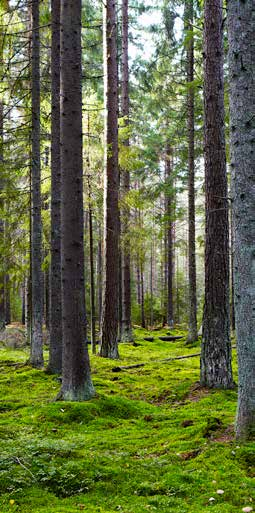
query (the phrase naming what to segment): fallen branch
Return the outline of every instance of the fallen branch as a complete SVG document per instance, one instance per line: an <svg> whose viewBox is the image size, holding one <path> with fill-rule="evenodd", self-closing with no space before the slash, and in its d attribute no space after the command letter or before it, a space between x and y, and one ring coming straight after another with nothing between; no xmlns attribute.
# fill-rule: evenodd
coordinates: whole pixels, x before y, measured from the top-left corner
<svg viewBox="0 0 255 513"><path fill-rule="evenodd" d="M113 367L111 372L120 372L123 370L127 370L135 368L144 367L145 365L152 364L164 363L166 362L180 360L196 357L200 356L201 353L195 353L193 354L181 356L171 357L165 359L157 360L150 361L141 363L124 366ZM236 345L232 345L232 349L236 348Z"/></svg>
<svg viewBox="0 0 255 513"><path fill-rule="evenodd" d="M200 356L200 353L196 353L194 354L182 356L172 357L166 359L150 361L142 363L129 365L125 366L121 366L115 367L112 368L112 372L119 372L123 370L127 370L129 369L142 367L148 364L161 363L167 362L170 361L179 360Z"/></svg>

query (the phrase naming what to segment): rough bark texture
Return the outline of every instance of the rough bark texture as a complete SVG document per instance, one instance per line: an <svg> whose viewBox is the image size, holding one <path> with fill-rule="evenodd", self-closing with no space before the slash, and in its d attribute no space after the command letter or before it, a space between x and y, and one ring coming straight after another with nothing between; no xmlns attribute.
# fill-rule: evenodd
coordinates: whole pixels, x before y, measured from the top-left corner
<svg viewBox="0 0 255 513"><path fill-rule="evenodd" d="M33 0L31 4L32 22L32 41L31 80L32 104L31 159L32 197L32 234L31 247L32 295L31 299L32 307L32 324L31 353L30 360L33 367L39 368L43 366L43 341L42 337L43 305L42 271L41 267L42 261L42 232L41 209L41 173L40 150L40 53L39 12L40 0Z"/></svg>
<svg viewBox="0 0 255 513"><path fill-rule="evenodd" d="M229 298L229 239L227 187L225 149L224 118L223 56L223 33L222 0L205 0L204 48L204 98L205 120L204 135L206 222L205 249L205 297L201 359L201 372L200 377L202 386L221 388L233 387L231 362L230 325Z"/></svg>
<svg viewBox="0 0 255 513"><path fill-rule="evenodd" d="M89 400L94 394L94 390L91 379L89 359L86 341L86 320L84 282L83 191L82 136L82 99L81 76L81 0L61 0L61 105L60 109L61 139L61 171L62 175L61 194L61 239L62 291L63 345L62 386L59 397L64 400L75 401Z"/></svg>
<svg viewBox="0 0 255 513"><path fill-rule="evenodd" d="M5 326L5 307L4 284L4 266L1 266L0 273L0 331L4 330ZM0 193L3 189L3 179L1 175L3 171L3 104L4 103L0 102L0 167L1 165L0 172ZM4 238L4 221L0 218L0 236L2 242ZM3 209L3 200L1 200L0 208ZM1 69L2 67L0 62Z"/></svg>
<svg viewBox="0 0 255 513"><path fill-rule="evenodd" d="M188 120L187 124L188 132L188 254L189 288L189 313L188 336L187 341L191 343L197 340L198 336L197 331L197 308L196 285L196 264L195 209L195 189L194 185L195 173L194 148L194 89L192 85L194 78L194 48L193 25L193 0L186 0L185 9L185 27L188 38L187 47L187 79L188 87L187 98Z"/></svg>
<svg viewBox="0 0 255 513"><path fill-rule="evenodd" d="M255 436L255 164L254 147L255 125L255 44L254 34L255 18L255 4L254 0L239 1L235 0L229 0L228 5L229 61L230 78L231 158L233 195L234 237L235 304L236 325L239 371L238 408L237 411L236 434L238 438L247 439Z"/></svg>
<svg viewBox="0 0 255 513"><path fill-rule="evenodd" d="M98 300L98 312L99 330L101 330L102 310L102 234L101 225L99 221L98 228L98 241L97 262L97 280Z"/></svg>
<svg viewBox="0 0 255 513"><path fill-rule="evenodd" d="M119 218L118 195L119 182L118 161L118 104L117 77L118 73L117 66L116 25L116 1L112 0L107 0L103 8L104 14L104 85L105 107L105 167L104 190L104 262L103 295L101 337L100 354L102 356L114 359L119 357L118 348L118 325L119 281Z"/></svg>
<svg viewBox="0 0 255 513"><path fill-rule="evenodd" d="M129 208L125 202L122 214L122 231L123 241L122 264L122 312L121 335L121 340L124 342L131 342L133 338L131 320L131 280L130 257L129 224L130 213ZM129 74L128 51L128 0L122 0L122 78L121 101L121 114L125 120L125 126L128 126L129 122ZM130 189L130 174L128 169L122 169L122 188L124 200ZM129 145L129 139L128 136L124 143L128 148Z"/></svg>
<svg viewBox="0 0 255 513"><path fill-rule="evenodd" d="M89 218L89 237L90 259L90 310L91 310L90 314L91 322L90 321L91 327L91 345L93 354L96 354L96 334L95 325L96 321L95 306L95 292L94 269L94 254L93 231L93 218L92 213L91 198L90 183L88 183L89 195L89 210L88 214Z"/></svg>
<svg viewBox="0 0 255 513"><path fill-rule="evenodd" d="M141 280L141 326L146 329L145 313L144 294L144 270L142 262L141 264L141 268L140 272Z"/></svg>
<svg viewBox="0 0 255 513"><path fill-rule="evenodd" d="M48 370L53 373L60 373L62 368L62 314L61 291L61 176L60 153L60 0L51 0L52 24L51 47L51 154L51 257L50 280L50 346Z"/></svg>
<svg viewBox="0 0 255 513"><path fill-rule="evenodd" d="M173 319L174 315L173 310L173 227L172 218L173 214L172 201L172 183L171 174L172 170L171 161L171 150L170 145L167 145L166 151L165 170L165 178L167 190L166 189L165 204L166 226L167 253L166 257L167 275L167 324L172 327L174 322Z"/></svg>

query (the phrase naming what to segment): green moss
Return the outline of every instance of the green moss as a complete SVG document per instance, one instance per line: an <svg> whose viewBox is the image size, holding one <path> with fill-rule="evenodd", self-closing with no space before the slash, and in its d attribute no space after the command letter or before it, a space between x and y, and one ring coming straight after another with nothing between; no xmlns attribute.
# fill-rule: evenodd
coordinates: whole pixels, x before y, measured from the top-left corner
<svg viewBox="0 0 255 513"><path fill-rule="evenodd" d="M175 342L163 342L158 339L166 330L153 331L154 342L143 341L151 332L139 329L135 331L137 347L127 344L120 344L121 360L119 365L129 365L139 362L146 362L146 366L116 373L111 372L116 362L92 356L93 381L98 396L85 403L54 402L60 387L58 379L41 371L35 371L25 364L29 354L25 350L0 350L1 379L0 424L0 448L1 454L0 471L0 513L15 511L26 513L72 513L84 510L88 513L112 513L118 511L125 513L145 513L149 511L193 513L210 511L214 513L238 513L255 498L252 478L254 474L254 444L239 445L234 441L233 432L237 394L236 390L226 391L201 391L197 385L199 377L199 357L159 363L165 358L199 352L199 344L192 348L185 345L185 339ZM218 489L224 489L224 495L217 495ZM234 357L234 370L236 376L236 365ZM181 329L176 334L185 334ZM211 496L216 500L209 502Z"/></svg>

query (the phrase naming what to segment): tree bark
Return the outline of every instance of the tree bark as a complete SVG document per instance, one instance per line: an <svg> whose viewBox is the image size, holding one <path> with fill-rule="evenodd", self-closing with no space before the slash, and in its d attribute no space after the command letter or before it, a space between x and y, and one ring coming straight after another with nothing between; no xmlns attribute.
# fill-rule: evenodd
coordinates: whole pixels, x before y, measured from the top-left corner
<svg viewBox="0 0 255 513"><path fill-rule="evenodd" d="M236 434L238 438L245 439L254 438L255 432L255 282L255 175L254 139L255 127L255 52L254 37L255 5L254 0L239 1L229 0L228 5L229 66L230 76L230 121L231 143L231 160L233 192L234 245L235 297L236 331L237 338L239 385L238 390L238 402L236 426Z"/></svg>
<svg viewBox="0 0 255 513"><path fill-rule="evenodd" d="M204 48L204 111L205 117L204 138L206 221L205 248L205 298L203 322L203 330L201 354L201 372L200 377L201 385L216 388L229 388L233 386L231 363L229 290L229 253L228 196L226 168L224 122L223 50L223 31L222 0L205 0Z"/></svg>
<svg viewBox="0 0 255 513"><path fill-rule="evenodd" d="M90 315L91 323L90 321L91 333L91 345L93 354L96 354L96 337L95 324L96 320L95 307L95 292L94 269L94 253L93 230L93 220L92 211L91 198L90 177L88 183L88 187L89 213L88 211L89 219L89 237L90 259L90 311L91 309Z"/></svg>
<svg viewBox="0 0 255 513"><path fill-rule="evenodd" d="M102 236L101 223L99 220L98 227L98 240L97 261L97 279L98 301L98 315L99 331L101 331L102 309Z"/></svg>
<svg viewBox="0 0 255 513"><path fill-rule="evenodd" d="M122 231L123 241L122 264L122 307L121 340L124 342L129 342L133 341L133 337L131 319L131 280L130 257L129 223L130 219L130 211L125 199L130 189L130 175L128 167L126 169L122 169L122 182L124 201L124 205L122 215ZM128 29L129 25L128 14L128 0L122 0L122 77L121 100L121 113L124 118L124 124L127 128L129 124L129 74L128 51ZM129 147L129 138L128 135L124 142L125 147Z"/></svg>
<svg viewBox="0 0 255 513"><path fill-rule="evenodd" d="M5 288L4 277L4 266L1 266L0 273L0 331L3 331L5 327L5 296L4 292ZM0 100L0 165L3 166L3 104ZM4 223L3 219L0 219L0 237L3 242L4 239ZM0 193L3 189L3 180L0 176ZM3 208L3 201L1 198L1 204L1 208ZM0 65L2 69L2 61ZM2 60L2 54L1 56L1 62Z"/></svg>
<svg viewBox="0 0 255 513"><path fill-rule="evenodd" d="M89 399L95 394L91 379L89 358L86 340L86 320L84 282L84 241L83 230L84 226L83 193L82 131L82 94L81 79L82 75L81 64L81 0L61 0L61 14L60 18L61 30L61 96L60 111L61 171L62 175L61 192L61 238L62 292L63 345L62 384L59 399L73 401L81 401Z"/></svg>
<svg viewBox="0 0 255 513"><path fill-rule="evenodd" d="M187 125L188 131L188 264L189 286L189 315L188 336L187 341L191 343L197 340L198 336L197 329L197 308L196 285L196 258L195 215L195 176L194 147L194 89L192 84L194 79L194 47L193 24L194 11L193 6L193 0L186 0L185 9L185 27L188 38L187 47L187 82L188 88L187 97L188 119Z"/></svg>
<svg viewBox="0 0 255 513"><path fill-rule="evenodd" d="M60 152L60 0L51 0L52 25L51 44L51 256L50 279L50 341L48 370L52 373L61 373L62 367L62 323L61 268L61 175Z"/></svg>
<svg viewBox="0 0 255 513"><path fill-rule="evenodd" d="M140 274L141 280L141 324L142 328L146 328L145 314L144 295L144 267L142 262L141 264Z"/></svg>
<svg viewBox="0 0 255 513"><path fill-rule="evenodd" d="M171 149L169 143L166 148L165 171L166 191L165 200L166 228L167 250L167 259L166 257L167 265L167 324L172 327L174 322L173 318L174 316L173 309L173 225L172 218L173 214L172 201L172 179L171 175L172 171L171 158Z"/></svg>
<svg viewBox="0 0 255 513"><path fill-rule="evenodd" d="M116 41L117 37L116 16L116 4L115 0L107 0L103 8L104 14L104 86L105 108L105 175L104 198L104 260L103 293L102 318L100 356L114 359L119 357L118 348L118 337L119 271L119 215L118 196L119 182L118 159L118 103L117 78L118 74L117 65L117 48Z"/></svg>
<svg viewBox="0 0 255 513"><path fill-rule="evenodd" d="M6 324L10 324L11 322L11 307L10 288L10 277L8 273L8 271L5 275L4 285L4 289L5 309L5 320Z"/></svg>
<svg viewBox="0 0 255 513"><path fill-rule="evenodd" d="M33 0L31 5L32 23L31 87L32 101L32 128L31 137L32 143L31 156L32 194L32 225L31 256L32 260L31 265L32 274L31 278L32 282L31 296L32 308L32 326L31 349L31 365L36 368L41 368L43 365L43 341L42 337L43 307L42 268L42 232L41 209L41 173L40 150L40 34L39 27L40 23L39 12L40 0Z"/></svg>

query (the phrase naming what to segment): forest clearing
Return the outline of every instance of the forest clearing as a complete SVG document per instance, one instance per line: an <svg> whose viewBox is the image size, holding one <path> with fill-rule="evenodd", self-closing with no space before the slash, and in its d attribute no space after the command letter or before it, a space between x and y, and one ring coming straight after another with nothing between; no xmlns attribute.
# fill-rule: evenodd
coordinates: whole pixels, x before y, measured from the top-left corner
<svg viewBox="0 0 255 513"><path fill-rule="evenodd" d="M255 0L0 0L0 448L0 512L45 513L102 512L142 513L157 511L161 513L250 513L254 510L255 432L255 80Z"/></svg>

